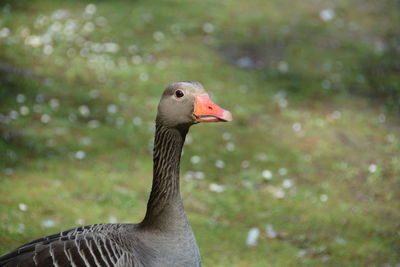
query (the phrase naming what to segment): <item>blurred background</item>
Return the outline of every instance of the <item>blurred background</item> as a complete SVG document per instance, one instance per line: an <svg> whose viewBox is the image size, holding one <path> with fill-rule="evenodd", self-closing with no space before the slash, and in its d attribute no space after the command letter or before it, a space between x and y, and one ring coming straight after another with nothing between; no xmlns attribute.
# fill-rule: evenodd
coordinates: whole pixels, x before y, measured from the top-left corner
<svg viewBox="0 0 400 267"><path fill-rule="evenodd" d="M5 252L35 238L79 225L107 222L138 222L143 217L151 184L152 170L151 154L156 108L162 91L171 82L183 80L199 80L219 105L233 112L233 123L193 126L187 140L181 166L182 192L187 212L197 238L205 266L400 266L400 260L400 5L398 0L342 0L334 1L312 0L303 1L273 0L123 1L27 1L0 1L0 253Z"/></svg>

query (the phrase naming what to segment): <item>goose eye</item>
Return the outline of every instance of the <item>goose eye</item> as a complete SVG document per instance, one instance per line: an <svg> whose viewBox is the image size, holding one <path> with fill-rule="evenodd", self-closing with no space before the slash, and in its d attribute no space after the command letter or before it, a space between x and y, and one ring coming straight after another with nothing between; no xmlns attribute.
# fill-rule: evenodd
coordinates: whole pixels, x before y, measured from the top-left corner
<svg viewBox="0 0 400 267"><path fill-rule="evenodd" d="M180 98L184 96L184 94L182 90L179 89L175 91L175 96L178 98Z"/></svg>

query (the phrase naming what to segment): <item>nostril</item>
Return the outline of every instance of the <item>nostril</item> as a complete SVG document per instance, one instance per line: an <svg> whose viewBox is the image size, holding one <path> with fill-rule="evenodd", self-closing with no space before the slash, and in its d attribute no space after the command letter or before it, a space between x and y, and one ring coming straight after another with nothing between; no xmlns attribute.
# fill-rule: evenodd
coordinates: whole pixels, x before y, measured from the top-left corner
<svg viewBox="0 0 400 267"><path fill-rule="evenodd" d="M213 110L213 107L212 106L208 106L209 111L210 110Z"/></svg>

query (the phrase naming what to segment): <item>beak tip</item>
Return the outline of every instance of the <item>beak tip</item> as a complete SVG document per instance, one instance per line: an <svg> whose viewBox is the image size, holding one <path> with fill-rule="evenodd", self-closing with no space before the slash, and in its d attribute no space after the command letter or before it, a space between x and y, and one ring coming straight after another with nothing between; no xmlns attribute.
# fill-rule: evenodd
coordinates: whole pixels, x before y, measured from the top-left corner
<svg viewBox="0 0 400 267"><path fill-rule="evenodd" d="M233 120L233 119L232 115L230 111L224 110L222 118L224 120L227 122L229 122Z"/></svg>

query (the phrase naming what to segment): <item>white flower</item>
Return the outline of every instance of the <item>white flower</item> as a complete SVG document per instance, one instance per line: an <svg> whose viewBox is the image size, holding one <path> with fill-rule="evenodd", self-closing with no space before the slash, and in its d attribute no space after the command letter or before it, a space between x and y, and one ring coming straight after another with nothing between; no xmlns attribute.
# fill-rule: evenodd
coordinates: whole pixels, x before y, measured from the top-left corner
<svg viewBox="0 0 400 267"><path fill-rule="evenodd" d="M269 170L264 170L262 173L263 178L267 180L271 180L273 176L272 172Z"/></svg>
<svg viewBox="0 0 400 267"><path fill-rule="evenodd" d="M43 114L41 117L41 122L45 124L49 123L51 119L51 117L47 114Z"/></svg>
<svg viewBox="0 0 400 267"><path fill-rule="evenodd" d="M277 232L276 232L271 224L267 224L266 227L266 236L270 238L276 238L278 236Z"/></svg>
<svg viewBox="0 0 400 267"><path fill-rule="evenodd" d="M91 144L92 143L92 139L89 137L83 137L80 139L80 143L83 145L87 145L86 146Z"/></svg>
<svg viewBox="0 0 400 267"><path fill-rule="evenodd" d="M212 33L214 30L214 25L210 23L205 23L202 28L204 32L208 33Z"/></svg>
<svg viewBox="0 0 400 267"><path fill-rule="evenodd" d="M50 44L46 44L48 45L45 45L43 49L43 53L46 55L51 55L53 52L53 48Z"/></svg>
<svg viewBox="0 0 400 267"><path fill-rule="evenodd" d="M25 40L25 45L31 46L33 47L37 47L41 45L42 44L41 39L39 36L33 35L32 36L28 36Z"/></svg>
<svg viewBox="0 0 400 267"><path fill-rule="evenodd" d="M283 176L287 174L288 172L286 168L280 168L278 171L279 175Z"/></svg>
<svg viewBox="0 0 400 267"><path fill-rule="evenodd" d="M142 72L143 73L140 73L139 78L141 81L145 81L144 82L149 80L149 76L146 72Z"/></svg>
<svg viewBox="0 0 400 267"><path fill-rule="evenodd" d="M134 55L136 56L132 56L131 60L133 64L137 65L142 63L143 61L142 57L138 55Z"/></svg>
<svg viewBox="0 0 400 267"><path fill-rule="evenodd" d="M79 113L83 116L85 117L89 116L90 112L90 111L89 107L85 105L81 105L79 108Z"/></svg>
<svg viewBox="0 0 400 267"><path fill-rule="evenodd" d="M110 216L109 219L109 223L116 223L117 222L117 218L114 216Z"/></svg>
<svg viewBox="0 0 400 267"><path fill-rule="evenodd" d="M285 197L285 193L281 188L273 186L268 186L267 188L268 192L272 194L275 197L279 199L281 199Z"/></svg>
<svg viewBox="0 0 400 267"><path fill-rule="evenodd" d="M104 51L107 52L111 53L115 53L119 51L119 45L115 43L105 43L104 46Z"/></svg>
<svg viewBox="0 0 400 267"><path fill-rule="evenodd" d="M139 117L134 117L132 121L133 124L138 126L142 124L142 119Z"/></svg>
<svg viewBox="0 0 400 267"><path fill-rule="evenodd" d="M184 174L184 178L186 181L190 181L192 180L194 176L194 172L190 171L189 171Z"/></svg>
<svg viewBox="0 0 400 267"><path fill-rule="evenodd" d="M96 13L96 6L94 4L90 4L86 6L85 11L87 14L92 15Z"/></svg>
<svg viewBox="0 0 400 267"><path fill-rule="evenodd" d="M373 164L370 164L368 168L368 171L371 173L375 173L377 169L377 165Z"/></svg>
<svg viewBox="0 0 400 267"><path fill-rule="evenodd" d="M335 242L341 245L345 245L347 242L344 238L340 237L336 237L335 240Z"/></svg>
<svg viewBox="0 0 400 267"><path fill-rule="evenodd" d="M241 167L244 168L248 168L250 166L250 162L247 160L245 160L241 162Z"/></svg>
<svg viewBox="0 0 400 267"><path fill-rule="evenodd" d="M194 172L194 177L197 179L204 179L205 175L203 172L199 171L198 172Z"/></svg>
<svg viewBox="0 0 400 267"><path fill-rule="evenodd" d="M97 120L90 120L88 123L88 127L94 129L94 128L98 128L100 126L100 122Z"/></svg>
<svg viewBox="0 0 400 267"><path fill-rule="evenodd" d="M198 164L201 160L201 158L199 156L195 155L193 156L192 156L190 161L191 161L192 164Z"/></svg>
<svg viewBox="0 0 400 267"><path fill-rule="evenodd" d="M333 9L327 8L329 9L324 9L320 11L319 15L321 19L322 20L326 22L332 20L335 16L335 11Z"/></svg>
<svg viewBox="0 0 400 267"><path fill-rule="evenodd" d="M282 186L285 188L289 188L293 186L293 181L290 179L284 179L282 183Z"/></svg>
<svg viewBox="0 0 400 267"><path fill-rule="evenodd" d="M107 109L108 113L112 114L117 112L118 111L118 107L114 104L111 104L107 106Z"/></svg>
<svg viewBox="0 0 400 267"><path fill-rule="evenodd" d="M27 211L28 208L26 204L24 203L20 203L18 206L21 211Z"/></svg>
<svg viewBox="0 0 400 267"><path fill-rule="evenodd" d="M300 123L299 122L295 122L297 123L294 123L292 127L293 131L297 132L301 131L302 127Z"/></svg>
<svg viewBox="0 0 400 267"><path fill-rule="evenodd" d="M25 230L25 225L23 224L18 224L18 230L16 230L20 233L24 232Z"/></svg>
<svg viewBox="0 0 400 267"><path fill-rule="evenodd" d="M11 110L9 114L9 117L14 120L15 120L19 117L19 113L17 111L13 110Z"/></svg>
<svg viewBox="0 0 400 267"><path fill-rule="evenodd" d="M220 160L218 160L215 162L215 166L219 168L224 168L225 164L224 161Z"/></svg>
<svg viewBox="0 0 400 267"><path fill-rule="evenodd" d="M86 153L84 151L80 150L75 153L75 158L81 160L85 158L86 157Z"/></svg>
<svg viewBox="0 0 400 267"><path fill-rule="evenodd" d="M229 132L225 132L222 134L222 138L227 141L228 139L229 141L232 137L232 136Z"/></svg>
<svg viewBox="0 0 400 267"><path fill-rule="evenodd" d="M106 25L107 23L107 19L101 16L99 18L98 16L95 20L96 24L101 27L107 26Z"/></svg>
<svg viewBox="0 0 400 267"><path fill-rule="evenodd" d="M16 100L18 103L22 103L25 102L26 98L27 97L23 94L19 94L16 96Z"/></svg>
<svg viewBox="0 0 400 267"><path fill-rule="evenodd" d="M9 36L10 32L10 31L7 27L3 27L5 28L0 29L0 38L5 38Z"/></svg>
<svg viewBox="0 0 400 267"><path fill-rule="evenodd" d="M52 19L55 20L60 20L65 18L68 17L69 13L68 11L63 9L61 9L54 11L52 14Z"/></svg>
<svg viewBox="0 0 400 267"><path fill-rule="evenodd" d="M58 108L60 103L58 99L53 99L55 98L49 100L49 104L52 109L56 109Z"/></svg>
<svg viewBox="0 0 400 267"><path fill-rule="evenodd" d="M289 67L288 63L284 61L280 61L278 64L278 70L282 73L287 73L289 69Z"/></svg>
<svg viewBox="0 0 400 267"><path fill-rule="evenodd" d="M320 194L320 201L322 202L326 202L328 200L328 196L326 194L322 194L321 196Z"/></svg>
<svg viewBox="0 0 400 267"><path fill-rule="evenodd" d="M160 41L164 39L165 38L164 33L163 33L159 31L153 33L153 38L157 41L159 42Z"/></svg>
<svg viewBox="0 0 400 267"><path fill-rule="evenodd" d="M259 243L257 242L260 232L260 230L258 228L254 227L249 230L246 241L246 245L249 246L255 246Z"/></svg>
<svg viewBox="0 0 400 267"><path fill-rule="evenodd" d="M235 144L231 142L228 142L225 147L227 147L225 148L229 151L234 151L235 149Z"/></svg>
<svg viewBox="0 0 400 267"><path fill-rule="evenodd" d="M225 191L225 187L223 185L219 185L215 183L211 183L209 186L210 191L211 191L215 192L220 193L224 191Z"/></svg>
<svg viewBox="0 0 400 267"><path fill-rule="evenodd" d="M28 107L26 106L22 106L21 105L20 110L21 115L25 116L29 114L29 112L30 112Z"/></svg>
<svg viewBox="0 0 400 267"><path fill-rule="evenodd" d="M260 153L256 156L258 160L262 161L266 161L267 159L267 155L264 153Z"/></svg>
<svg viewBox="0 0 400 267"><path fill-rule="evenodd" d="M46 228L50 228L56 226L56 222L54 220L50 219L42 221L42 226Z"/></svg>
<svg viewBox="0 0 400 267"><path fill-rule="evenodd" d="M92 32L95 28L95 27L94 23L90 22L86 22L83 27L83 31L87 33L88 33Z"/></svg>
<svg viewBox="0 0 400 267"><path fill-rule="evenodd" d="M297 252L298 256L305 256L307 254L307 250L305 249L302 249L298 250L298 254Z"/></svg>
<svg viewBox="0 0 400 267"><path fill-rule="evenodd" d="M99 97L100 94L98 90L94 89L95 90L91 90L89 94L91 98L95 99Z"/></svg>
<svg viewBox="0 0 400 267"><path fill-rule="evenodd" d="M395 140L395 136L392 134L388 134L386 137L386 139L388 142L393 143Z"/></svg>
<svg viewBox="0 0 400 267"><path fill-rule="evenodd" d="M274 192L274 196L279 199L281 199L285 197L285 192L283 190L279 189Z"/></svg>

